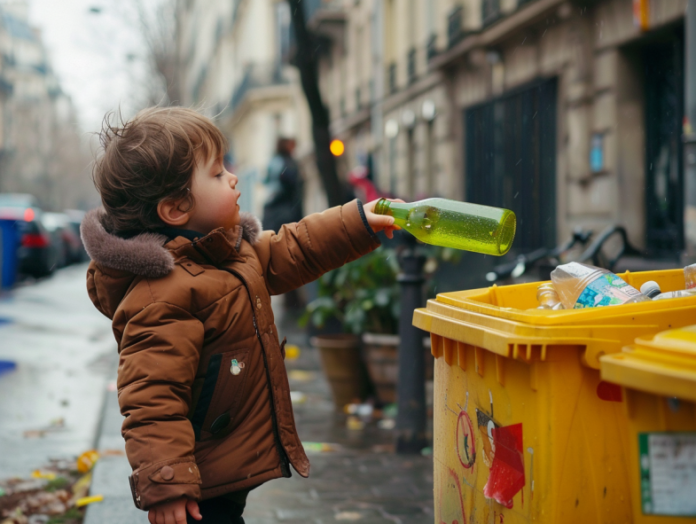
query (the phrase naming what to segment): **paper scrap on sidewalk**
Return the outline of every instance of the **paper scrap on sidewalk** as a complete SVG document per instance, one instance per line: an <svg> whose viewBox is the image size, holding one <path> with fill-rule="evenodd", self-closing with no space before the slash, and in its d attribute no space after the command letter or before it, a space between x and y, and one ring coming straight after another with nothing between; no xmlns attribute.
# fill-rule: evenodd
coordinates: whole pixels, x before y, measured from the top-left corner
<svg viewBox="0 0 696 524"><path fill-rule="evenodd" d="M309 382L314 380L316 376L315 372L303 370L288 370L288 377L290 381L305 382Z"/></svg>
<svg viewBox="0 0 696 524"><path fill-rule="evenodd" d="M103 501L104 499L103 495L95 495L93 496L85 497L77 500L74 505L79 508L90 504Z"/></svg>
<svg viewBox="0 0 696 524"><path fill-rule="evenodd" d="M336 444L316 442L303 442L302 444L304 448L306 453L320 453L335 452L340 450L340 446Z"/></svg>
<svg viewBox="0 0 696 524"><path fill-rule="evenodd" d="M358 512L344 511L343 512L337 513L334 518L339 521L355 521L363 519L363 514Z"/></svg>
<svg viewBox="0 0 696 524"><path fill-rule="evenodd" d="M297 405L305 403L307 399L307 395L304 393L297 391L291 391L290 394L291 401L293 405Z"/></svg>

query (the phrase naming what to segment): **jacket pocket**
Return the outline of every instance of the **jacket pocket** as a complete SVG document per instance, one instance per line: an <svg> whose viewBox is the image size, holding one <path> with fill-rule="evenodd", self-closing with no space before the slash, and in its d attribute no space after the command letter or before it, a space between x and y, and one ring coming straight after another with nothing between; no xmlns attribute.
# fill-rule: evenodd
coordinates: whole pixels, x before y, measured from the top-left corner
<svg viewBox="0 0 696 524"><path fill-rule="evenodd" d="M213 355L210 360L200 395L191 420L197 442L224 436L233 425L234 420L243 400L248 372L245 368L250 349L240 349L224 353Z"/></svg>

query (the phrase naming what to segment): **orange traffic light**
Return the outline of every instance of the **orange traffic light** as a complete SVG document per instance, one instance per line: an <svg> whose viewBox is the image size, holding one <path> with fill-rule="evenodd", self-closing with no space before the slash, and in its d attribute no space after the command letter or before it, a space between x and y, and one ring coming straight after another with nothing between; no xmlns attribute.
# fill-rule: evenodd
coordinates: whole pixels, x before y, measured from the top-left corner
<svg viewBox="0 0 696 524"><path fill-rule="evenodd" d="M333 155L337 157L342 156L345 151L345 145L342 141L338 139L335 139L331 141L330 146L330 150Z"/></svg>

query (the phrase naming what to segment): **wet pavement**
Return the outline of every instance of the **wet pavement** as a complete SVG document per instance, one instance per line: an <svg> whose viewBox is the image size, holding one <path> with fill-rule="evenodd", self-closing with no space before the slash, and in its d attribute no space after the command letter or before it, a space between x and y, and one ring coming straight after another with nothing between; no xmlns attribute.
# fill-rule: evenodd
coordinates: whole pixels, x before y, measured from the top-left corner
<svg viewBox="0 0 696 524"><path fill-rule="evenodd" d="M116 352L110 322L95 309L88 297L85 284L86 264L61 269L52 277L41 281L21 284L13 291L0 293L0 361L5 364L0 369L0 478L25 477L33 470L43 465L51 458L69 458L93 447L102 409L106 380L111 375Z"/></svg>
<svg viewBox="0 0 696 524"><path fill-rule="evenodd" d="M294 322L280 318L278 323L281 336L287 335L289 344L297 344L301 349L300 358L287 362L292 390L304 394L304 401L295 405L295 417L301 441L332 444L335 452L308 452L311 464L311 478L304 479L294 472L292 478L272 481L251 492L244 517L247 524L323 524L348 521L370 524L425 524L433 522L432 456L400 456L393 453L393 435L391 430L380 429L377 421L368 422L362 430L349 430L346 426L346 416L335 411L328 386L323 376L317 352L307 347L305 334L296 329ZM127 480L130 468L123 452L124 447L120 432L121 419L115 392L107 392L104 420L98 448L106 453L96 465L91 494L104 494L104 501L88 507L85 524L148 524L146 513L134 508ZM273 303L278 314L282 311Z"/></svg>

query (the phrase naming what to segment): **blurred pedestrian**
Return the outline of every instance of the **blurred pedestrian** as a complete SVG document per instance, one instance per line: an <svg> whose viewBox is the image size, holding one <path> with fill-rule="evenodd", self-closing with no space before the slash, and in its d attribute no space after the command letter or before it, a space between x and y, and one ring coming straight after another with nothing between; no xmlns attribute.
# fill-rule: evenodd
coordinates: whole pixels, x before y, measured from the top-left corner
<svg viewBox="0 0 696 524"><path fill-rule="evenodd" d="M303 182L298 165L293 156L296 145L295 140L281 137L277 140L275 153L269 163L264 183L267 189L267 198L264 206L263 221L263 228L278 232L283 225L300 221L303 216ZM300 289L293 289L284 295L284 305L287 310L298 311L304 307L304 300Z"/></svg>
<svg viewBox="0 0 696 524"><path fill-rule="evenodd" d="M269 296L288 292L380 246L375 232L382 230L392 237L393 218L374 214L375 201L364 206L357 200L279 228L278 232L263 231L257 218L239 211L237 177L224 168L223 156L228 147L223 136L210 120L185 108L154 108L142 111L130 122L113 126L106 123L101 135L103 154L95 164L94 178L105 208L89 212L82 223L82 236L92 260L86 277L89 294L96 307L112 320L120 357L117 382L127 456L133 469L130 485L136 507L148 511L151 524L218 523L244 524L242 515L249 491L269 480L290 475L290 464L302 477L309 475L309 463L295 427L284 359L284 341L280 343Z"/></svg>
<svg viewBox="0 0 696 524"><path fill-rule="evenodd" d="M263 227L277 232L283 225L301 220L303 216L303 183L299 168L293 156L296 145L295 140L288 138L278 138L276 146L276 151L269 163L265 183L267 190L267 198L264 206L263 221Z"/></svg>

